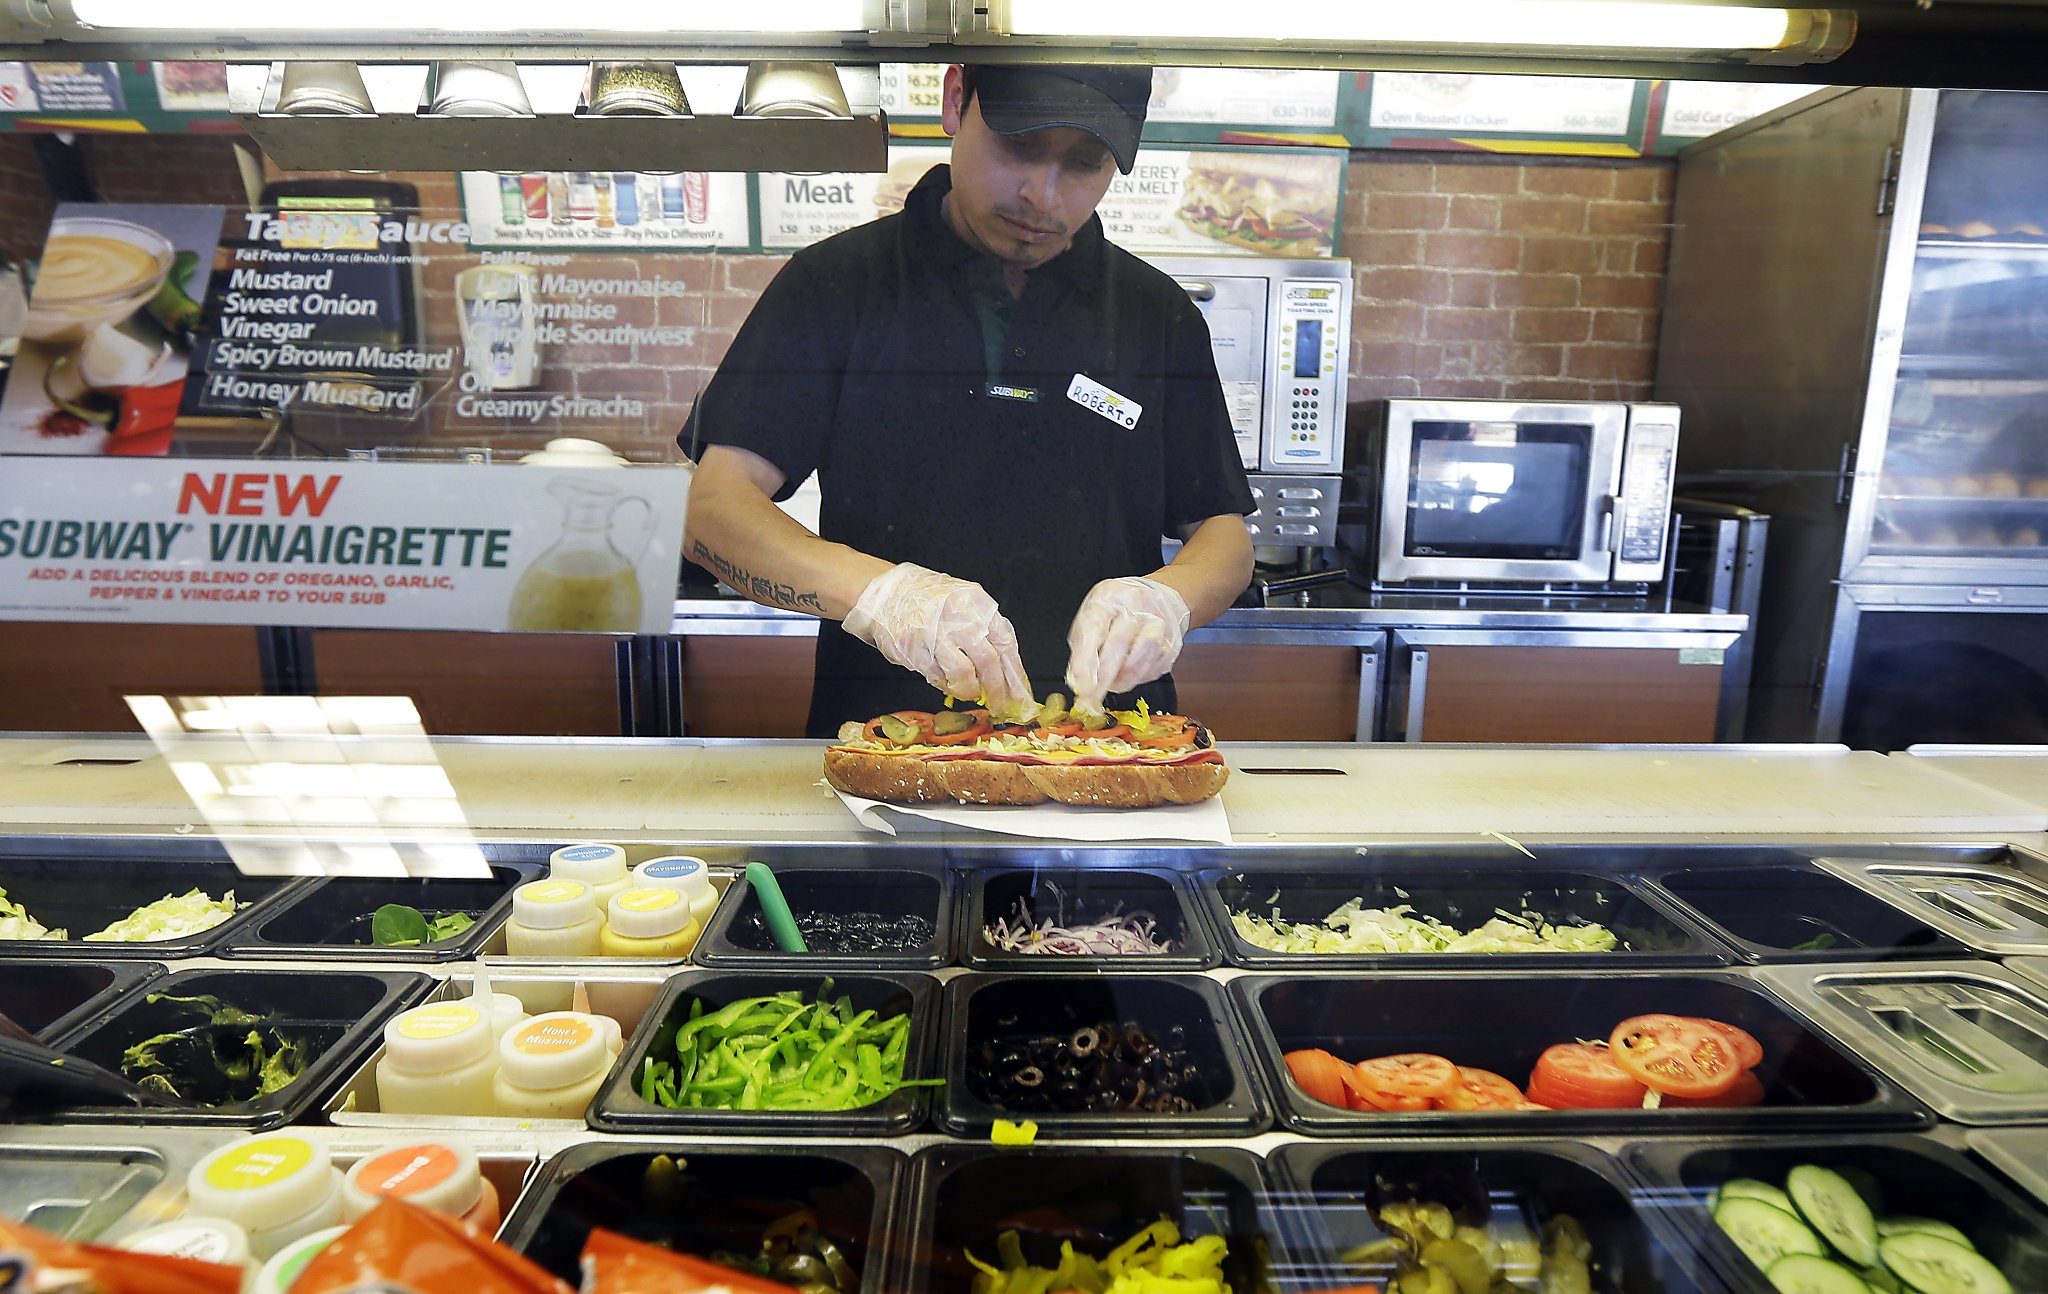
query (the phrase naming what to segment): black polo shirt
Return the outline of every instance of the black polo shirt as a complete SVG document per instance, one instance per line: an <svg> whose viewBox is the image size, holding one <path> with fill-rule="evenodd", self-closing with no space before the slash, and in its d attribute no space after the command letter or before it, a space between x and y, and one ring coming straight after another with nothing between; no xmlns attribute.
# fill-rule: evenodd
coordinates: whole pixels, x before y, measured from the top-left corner
<svg viewBox="0 0 2048 1294"><path fill-rule="evenodd" d="M785 473L784 498L815 470L820 475L822 536L892 562L907 561L984 585L1017 629L1024 666L1039 697L1064 687L1068 628L1081 600L1096 581L1157 569L1162 536L1215 515L1254 512L1217 375L1205 322L1175 280L1105 240L1093 216L1067 251L1033 273L1010 314L995 380L973 284L997 265L958 239L940 212L951 170L940 165L911 192L904 210L798 252L767 288L698 402L682 438L694 459L714 443L750 449ZM814 735L831 735L846 720L941 703L936 689L833 624L821 625L809 727ZM1069 397L1078 376L1140 406L1130 428ZM1138 689L1154 708L1174 708L1171 680Z"/></svg>

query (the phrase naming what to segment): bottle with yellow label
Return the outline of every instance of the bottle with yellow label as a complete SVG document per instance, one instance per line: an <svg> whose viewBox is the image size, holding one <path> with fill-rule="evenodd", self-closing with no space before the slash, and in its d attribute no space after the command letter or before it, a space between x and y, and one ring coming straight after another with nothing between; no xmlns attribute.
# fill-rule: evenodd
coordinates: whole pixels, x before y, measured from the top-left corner
<svg viewBox="0 0 2048 1294"><path fill-rule="evenodd" d="M295 1240L340 1223L342 1219L343 1175L333 1164L325 1144L306 1132L285 1131L252 1135L214 1150L193 1166L187 1177L188 1213L223 1218L240 1226L246 1236L251 1257L265 1260Z"/></svg>
<svg viewBox="0 0 2048 1294"><path fill-rule="evenodd" d="M493 1114L510 1117L582 1119L624 1043L618 1022L602 1016L567 1011L538 1014L506 1035L499 1044L499 1072L493 1080Z"/></svg>
<svg viewBox="0 0 2048 1294"><path fill-rule="evenodd" d="M689 899L692 912L701 926L708 926L718 900L718 893L711 881L708 867L702 858L685 855L670 855L647 860L632 869L633 886L656 886L679 890Z"/></svg>
<svg viewBox="0 0 2048 1294"><path fill-rule="evenodd" d="M632 886L624 850L614 844L582 844L557 848L550 856L549 879L577 881L590 887L599 911L603 912L612 896Z"/></svg>
<svg viewBox="0 0 2048 1294"><path fill-rule="evenodd" d="M515 956L545 957L549 958L598 956L603 917L590 887L580 881L549 879L519 885L513 896L513 915L504 928L508 953Z"/></svg>
<svg viewBox="0 0 2048 1294"><path fill-rule="evenodd" d="M611 898L600 942L602 955L677 960L688 955L701 933L701 925L692 910L687 896L679 890L659 887L629 889Z"/></svg>
<svg viewBox="0 0 2048 1294"><path fill-rule="evenodd" d="M374 1068L380 1110L386 1113L473 1116L488 1114L492 1099L492 1081L498 1069L497 1035L491 1017L470 1001L443 1001L416 1007L395 1016L384 1027L385 1053Z"/></svg>

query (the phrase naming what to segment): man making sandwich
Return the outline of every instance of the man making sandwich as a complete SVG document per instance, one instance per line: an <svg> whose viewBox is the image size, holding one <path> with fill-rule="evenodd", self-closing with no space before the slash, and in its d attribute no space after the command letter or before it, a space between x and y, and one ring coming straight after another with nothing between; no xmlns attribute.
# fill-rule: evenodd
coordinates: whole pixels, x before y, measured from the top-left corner
<svg viewBox="0 0 2048 1294"><path fill-rule="evenodd" d="M1070 687L1078 712L1136 704L1175 711L1170 670L1189 628L1215 618L1249 582L1252 552L1243 517L1253 511L1203 320L1175 280L1107 242L1094 212L1117 171L1132 170L1149 97L1150 69L1045 65L948 69L942 106L952 165L932 168L899 212L797 252L763 294L678 437L698 464L687 514L686 554L752 600L845 622L820 632L808 729L816 737L893 710L936 710L945 696L986 704L999 719L1030 717L1036 688ZM815 470L823 497L817 535L774 506ZM1183 541L1173 561L1160 564L1163 536Z"/></svg>

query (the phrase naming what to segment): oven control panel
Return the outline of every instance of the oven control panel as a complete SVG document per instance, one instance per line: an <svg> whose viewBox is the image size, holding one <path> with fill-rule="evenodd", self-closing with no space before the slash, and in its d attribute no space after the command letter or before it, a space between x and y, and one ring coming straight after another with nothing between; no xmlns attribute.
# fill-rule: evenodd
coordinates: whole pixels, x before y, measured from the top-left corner
<svg viewBox="0 0 2048 1294"><path fill-rule="evenodd" d="M1348 359L1344 284L1326 279L1288 279L1281 284L1276 305L1271 388L1275 403L1262 458L1269 471L1304 471L1334 468L1341 461L1343 426L1343 377Z"/></svg>
<svg viewBox="0 0 2048 1294"><path fill-rule="evenodd" d="M1675 406L1638 405L1631 408L1614 528L1615 578L1656 580L1662 576L1666 533L1670 519L1678 429Z"/></svg>

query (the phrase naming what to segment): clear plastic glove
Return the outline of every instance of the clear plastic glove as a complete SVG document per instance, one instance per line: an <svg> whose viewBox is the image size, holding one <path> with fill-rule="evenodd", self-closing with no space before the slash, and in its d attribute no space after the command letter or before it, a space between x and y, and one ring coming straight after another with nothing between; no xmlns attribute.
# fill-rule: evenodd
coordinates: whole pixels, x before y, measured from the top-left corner
<svg viewBox="0 0 2048 1294"><path fill-rule="evenodd" d="M1014 628L981 585L904 562L870 581L843 624L846 631L876 647L891 662L920 673L934 686L956 698L973 701L985 698L991 710L1012 710L1029 702L1032 692L1022 664Z"/></svg>
<svg viewBox="0 0 2048 1294"><path fill-rule="evenodd" d="M1190 620L1190 612L1180 593L1163 583L1143 577L1124 577L1097 582L1085 597L1070 627L1067 681L1073 690L1075 711L1100 710L1107 694L1125 691L1167 673L1179 655Z"/></svg>

